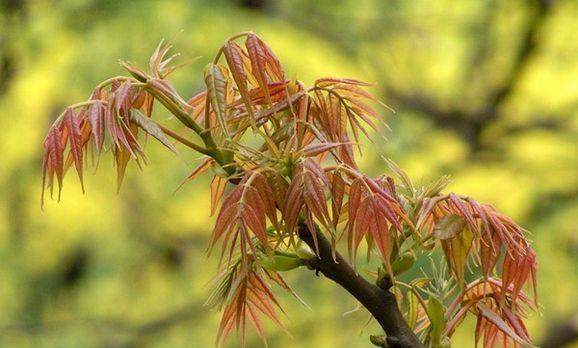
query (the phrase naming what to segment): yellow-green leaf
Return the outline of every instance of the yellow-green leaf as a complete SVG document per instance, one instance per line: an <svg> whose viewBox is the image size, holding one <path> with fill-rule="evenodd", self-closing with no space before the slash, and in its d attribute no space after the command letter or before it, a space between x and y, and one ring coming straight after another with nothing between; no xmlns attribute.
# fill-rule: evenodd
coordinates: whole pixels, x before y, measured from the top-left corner
<svg viewBox="0 0 578 348"><path fill-rule="evenodd" d="M211 107L213 108L220 126L227 137L231 137L228 129L226 120L227 104L227 95L228 81L226 71L220 66L210 63L205 69L205 82L207 89L207 93Z"/></svg>
<svg viewBox="0 0 578 348"><path fill-rule="evenodd" d="M434 296L430 296L428 300L427 309L427 314L430 320L431 325L430 334L430 338L433 346L441 343L443 333L445 326L445 313L444 306L438 298Z"/></svg>
<svg viewBox="0 0 578 348"><path fill-rule="evenodd" d="M159 126L152 120L148 117L144 115L138 110L132 110L131 116L138 126L142 129L148 134L155 138L170 150L176 154L177 151L173 144L169 140L165 134Z"/></svg>
<svg viewBox="0 0 578 348"><path fill-rule="evenodd" d="M458 215L453 214L445 216L439 220L434 229L434 236L438 239L444 240L452 238L462 231L466 225L465 219Z"/></svg>

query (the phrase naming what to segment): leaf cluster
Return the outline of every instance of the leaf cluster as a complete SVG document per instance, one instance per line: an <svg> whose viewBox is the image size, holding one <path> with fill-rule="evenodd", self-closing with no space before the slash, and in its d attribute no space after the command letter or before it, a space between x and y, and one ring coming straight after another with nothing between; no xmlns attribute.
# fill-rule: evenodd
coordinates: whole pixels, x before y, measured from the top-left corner
<svg viewBox="0 0 578 348"><path fill-rule="evenodd" d="M452 193L441 193L448 181L445 177L425 187L416 187L408 176L391 161L390 167L396 178L387 175L371 178L360 171L355 160L361 136L368 137L370 128L376 131L380 113L374 107L383 106L368 90L369 84L352 79L320 78L309 87L298 80L287 79L281 64L269 46L250 31L228 38L204 71L205 89L187 99L180 95L166 78L179 66L172 64L175 55L169 56L171 45L162 42L151 56L147 73L131 63L122 63L131 76L111 78L97 86L88 101L68 107L50 128L44 144L43 186L53 189L55 176L60 196L64 173L73 163L82 183L84 165L90 152L97 157L108 148L115 159L120 187L128 161L144 162L145 157L138 133L151 135L174 153L176 148L169 138L205 156L198 167L189 174L184 183L212 170L211 193L211 212L218 212L210 244L210 249L219 248L221 256L221 269L210 302L224 309L217 341L223 342L236 327L245 343L247 320L264 339L263 316L281 325L276 309L281 309L269 285L274 284L292 292L279 273L302 266L306 258L315 257L317 250L305 250L297 235L298 225L306 225L315 240L318 227L330 238L335 256L340 240L346 241L351 264L356 265L358 252L364 243L370 257L377 257L383 265L379 273L395 280L394 285L409 324L431 347L444 346L468 313L477 317L476 337L487 347L508 342L515 346L531 344L522 320L526 310L538 307L521 289L527 283L533 283L535 294L536 257L521 227L489 205ZM404 283L394 278L413 266L417 254L441 248L447 264L447 271ZM188 129L184 136L152 119L152 107L156 100Z"/></svg>

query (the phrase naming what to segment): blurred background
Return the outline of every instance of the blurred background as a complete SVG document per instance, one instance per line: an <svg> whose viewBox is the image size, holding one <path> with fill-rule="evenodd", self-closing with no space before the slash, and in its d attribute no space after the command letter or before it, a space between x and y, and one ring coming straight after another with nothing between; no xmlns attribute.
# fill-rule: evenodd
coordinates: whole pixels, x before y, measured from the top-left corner
<svg viewBox="0 0 578 348"><path fill-rule="evenodd" d="M541 313L530 315L529 330L542 347L560 347L578 336L578 112L578 2L569 0L464 0L460 1L400 0L267 0L160 1L70 0L64 1L0 0L0 321L0 347L211 347L215 341L220 313L203 306L216 265L216 257L207 258L205 251L213 219L209 217L207 179L203 178L172 193L195 164L196 156L183 149L182 159L171 155L153 141L146 145L150 164L141 171L131 162L124 186L117 195L111 157L103 157L98 172L86 178L87 194L83 196L74 174L66 178L62 202L49 201L42 213L40 209L40 165L43 138L48 126L66 105L86 99L94 85L106 78L124 73L116 61L123 59L145 64L160 38L172 38L185 60L201 56L172 77L180 93L188 97L203 88L201 71L227 36L250 29L263 37L277 53L288 74L309 83L320 76L348 77L375 82L374 94L397 110L397 114L382 112L392 131L383 129L361 162L362 168L374 176L387 170L381 155L392 158L417 181L424 183L448 173L455 179L449 190L471 195L504 211L530 231L538 254ZM366 326L367 314L361 311L343 315L357 306L352 298L328 281L305 271L288 274L288 280L313 310L278 292L288 315L286 326L291 335L269 325L270 347L368 347L368 334L380 333L374 322ZM467 322L456 334L453 347L473 347L473 322ZM260 347L260 341L251 335L250 347ZM155 118L168 118L168 113L158 110ZM228 345L239 345L235 337Z"/></svg>

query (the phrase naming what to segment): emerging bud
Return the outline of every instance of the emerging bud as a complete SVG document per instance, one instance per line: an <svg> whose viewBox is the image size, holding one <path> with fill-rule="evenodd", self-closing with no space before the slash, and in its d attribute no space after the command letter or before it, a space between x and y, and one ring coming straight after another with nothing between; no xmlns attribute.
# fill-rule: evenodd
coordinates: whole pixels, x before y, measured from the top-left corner
<svg viewBox="0 0 578 348"><path fill-rule="evenodd" d="M386 341L384 335L370 335L370 340L373 345L380 347L387 347Z"/></svg>
<svg viewBox="0 0 578 348"><path fill-rule="evenodd" d="M310 260L316 258L316 255L312 249L306 244L301 241L299 241L297 245L298 245L297 249L296 254L300 259L305 260Z"/></svg>
<svg viewBox="0 0 578 348"><path fill-rule="evenodd" d="M295 255L296 256L292 256L285 254L277 254L270 257L264 257L259 260L259 264L264 268L271 271L280 272L285 271L289 271L304 265L304 261Z"/></svg>
<svg viewBox="0 0 578 348"><path fill-rule="evenodd" d="M414 254L409 253L405 253L397 258L392 264L392 270L394 274L395 275L399 275L405 272L411 268L415 262L416 258Z"/></svg>

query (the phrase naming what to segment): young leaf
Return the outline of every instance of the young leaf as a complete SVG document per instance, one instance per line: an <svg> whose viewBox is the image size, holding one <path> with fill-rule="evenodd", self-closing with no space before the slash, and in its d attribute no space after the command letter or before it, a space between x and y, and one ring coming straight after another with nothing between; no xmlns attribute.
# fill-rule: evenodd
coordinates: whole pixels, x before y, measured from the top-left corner
<svg viewBox="0 0 578 348"><path fill-rule="evenodd" d="M434 229L434 236L438 239L443 240L450 239L456 236L457 234L462 232L466 225L465 220L461 216L452 214L445 216L438 221Z"/></svg>
<svg viewBox="0 0 578 348"><path fill-rule="evenodd" d="M80 128L80 118L76 116L74 112L71 108L67 108L65 112L63 121L66 128L68 132L68 137L70 145L70 152L73 158L76 170L78 174L81 184L82 191L84 192L83 173L83 146L84 140Z"/></svg>
<svg viewBox="0 0 578 348"><path fill-rule="evenodd" d="M427 314L430 320L431 326L430 337L433 347L438 346L441 344L445 327L445 310L443 305L441 301L435 296L430 296L427 302Z"/></svg>
<svg viewBox="0 0 578 348"><path fill-rule="evenodd" d="M449 265L461 285L465 284L465 279L464 274L467 261L474 237L474 236L469 227L465 228L454 236L448 239L442 240L442 246Z"/></svg>
<svg viewBox="0 0 578 348"><path fill-rule="evenodd" d="M103 114L104 110L102 103L103 102L97 101L89 107L88 112L87 118L89 123L91 127L91 131L97 155L99 155L102 149L104 142L104 118Z"/></svg>
<svg viewBox="0 0 578 348"><path fill-rule="evenodd" d="M207 93L209 102L217 117L220 127L229 139L230 135L227 123L227 89L228 83L224 69L217 65L210 63L205 69L205 81L207 88Z"/></svg>
<svg viewBox="0 0 578 348"><path fill-rule="evenodd" d="M530 343L522 338L498 315L493 311L481 303L477 303L476 308L478 309L481 316L489 321L494 326L508 336L520 344L529 345Z"/></svg>
<svg viewBox="0 0 578 348"><path fill-rule="evenodd" d="M64 147L62 143L62 137L63 135L58 125L54 124L51 128L48 133L44 142L44 146L43 173L43 185L42 198L44 195L44 189L46 186L50 187L52 196L53 184L53 178L56 174L58 186L58 197L60 197L60 192L62 187L63 171L64 164L63 155Z"/></svg>
<svg viewBox="0 0 578 348"><path fill-rule="evenodd" d="M165 134L157 124L157 123L148 117L144 115L138 110L133 110L132 114L131 112L132 119L136 124L148 134L155 138L172 152L177 154L177 151L173 144L168 139Z"/></svg>

